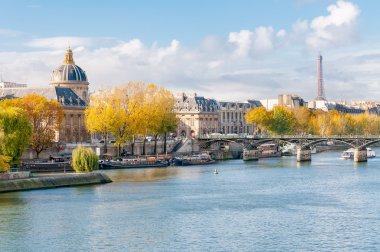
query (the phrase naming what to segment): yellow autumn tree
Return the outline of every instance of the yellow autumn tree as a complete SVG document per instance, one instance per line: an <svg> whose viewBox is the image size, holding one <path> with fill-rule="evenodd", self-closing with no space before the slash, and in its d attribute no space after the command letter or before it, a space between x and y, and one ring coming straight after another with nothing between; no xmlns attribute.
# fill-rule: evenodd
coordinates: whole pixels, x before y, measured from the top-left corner
<svg viewBox="0 0 380 252"><path fill-rule="evenodd" d="M164 137L164 141L163 152L166 153L167 145L166 147L167 139L167 133L175 130L177 126L177 118L175 113L174 108L175 99L172 93L168 90L162 87L158 87L155 92L154 97L152 101L152 105L155 109L152 109L152 115L150 121L150 131L154 136L154 142L155 140L154 149L154 153L157 153L157 139L160 134Z"/></svg>
<svg viewBox="0 0 380 252"><path fill-rule="evenodd" d="M261 106L262 107L257 107L251 110L246 113L245 118L247 123L255 125L260 131L265 130L267 130L269 126L270 115L268 111L263 107Z"/></svg>
<svg viewBox="0 0 380 252"><path fill-rule="evenodd" d="M13 99L9 99L1 101L0 106L5 107L17 107L21 108L25 110L30 122L32 126L32 135L30 139L31 148L35 151L38 159L40 153L45 150L52 146L55 140L56 133L60 128L63 120L64 114L62 106L58 102L54 100L50 101L43 96L35 94L30 94L21 98Z"/></svg>
<svg viewBox="0 0 380 252"><path fill-rule="evenodd" d="M98 90L97 92L91 95L89 105L84 112L85 116L85 124L88 131L93 134L100 134L100 135L104 141L104 153L107 153L107 140L108 136L111 132L111 126L112 120L115 116L114 109L110 101L111 97L107 91L103 90Z"/></svg>
<svg viewBox="0 0 380 252"><path fill-rule="evenodd" d="M313 116L313 112L309 109L305 107L299 107L293 109L294 116L296 121L295 130L297 134L308 134L312 133L312 127L310 123L310 120L311 122Z"/></svg>

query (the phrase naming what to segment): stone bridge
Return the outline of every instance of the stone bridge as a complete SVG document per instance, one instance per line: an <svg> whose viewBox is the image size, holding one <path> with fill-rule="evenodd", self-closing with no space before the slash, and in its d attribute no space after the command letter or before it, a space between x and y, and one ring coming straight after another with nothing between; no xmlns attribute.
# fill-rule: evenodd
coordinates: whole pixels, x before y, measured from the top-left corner
<svg viewBox="0 0 380 252"><path fill-rule="evenodd" d="M326 137L320 136L262 136L258 137L250 136L243 137L232 135L220 135L214 136L202 136L197 139L201 150L206 150L210 148L212 144L225 144L234 143L243 147L244 151L248 153L249 150L255 150L259 146L266 143L276 143L283 142L295 144L297 147L297 161L301 162L306 161L311 161L311 148L318 143L331 141L335 142L339 142L351 147L354 148L354 162L363 162L367 161L367 152L366 148L371 145L380 142L380 136L330 136ZM250 159L258 159L259 152L255 151L251 151L249 155L253 155Z"/></svg>

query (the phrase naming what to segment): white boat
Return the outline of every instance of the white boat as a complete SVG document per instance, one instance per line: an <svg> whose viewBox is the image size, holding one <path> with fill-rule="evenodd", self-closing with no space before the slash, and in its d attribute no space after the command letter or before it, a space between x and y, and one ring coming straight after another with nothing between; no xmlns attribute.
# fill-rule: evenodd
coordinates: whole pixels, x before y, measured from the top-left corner
<svg viewBox="0 0 380 252"><path fill-rule="evenodd" d="M354 157L354 150L355 149L351 148L347 150L342 153L341 157L344 159L353 159Z"/></svg>
<svg viewBox="0 0 380 252"><path fill-rule="evenodd" d="M354 149L352 148L349 149L343 152L341 157L344 159L354 159ZM367 148L367 158L372 158L376 157L376 155L375 151L370 148Z"/></svg>
<svg viewBox="0 0 380 252"><path fill-rule="evenodd" d="M297 148L296 144L290 143L288 143L281 148L282 156L293 156L297 154Z"/></svg>
<svg viewBox="0 0 380 252"><path fill-rule="evenodd" d="M367 158L372 158L376 157L376 155L375 151L370 148L367 148Z"/></svg>

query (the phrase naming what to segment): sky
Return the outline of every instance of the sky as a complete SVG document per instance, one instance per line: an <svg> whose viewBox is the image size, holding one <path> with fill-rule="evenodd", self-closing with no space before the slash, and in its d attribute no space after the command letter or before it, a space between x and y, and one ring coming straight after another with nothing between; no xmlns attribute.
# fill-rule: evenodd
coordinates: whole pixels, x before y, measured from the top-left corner
<svg viewBox="0 0 380 252"><path fill-rule="evenodd" d="M239 101L250 99L276 98L278 94L297 94L307 100L316 98L316 61L318 53L322 53L325 89L328 100L363 100L380 101L380 20L377 15L380 8L380 1L356 0L268 0L264 1L242 0L217 1L211 0L143 0L135 1L109 0L105 1L75 0L58 1L40 0L0 0L0 73L2 80L28 84L31 88L48 86L52 70L62 64L65 50L69 46L73 49L75 62L86 71L92 91L125 84L129 81L138 80L163 86L175 93L185 92L222 100Z"/></svg>

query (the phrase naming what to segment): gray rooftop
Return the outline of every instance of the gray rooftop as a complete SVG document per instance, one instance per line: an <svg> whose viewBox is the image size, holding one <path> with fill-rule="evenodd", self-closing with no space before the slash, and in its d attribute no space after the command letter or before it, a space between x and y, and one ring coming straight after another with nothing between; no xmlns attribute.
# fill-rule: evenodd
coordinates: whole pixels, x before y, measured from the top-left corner
<svg viewBox="0 0 380 252"><path fill-rule="evenodd" d="M49 100L55 100L62 104L63 107L79 107L83 108L86 107L86 102L79 97L75 93L71 88L63 87L48 87L44 88L8 88L0 89L0 99L4 99L21 98L29 94L35 94L40 95L45 97Z"/></svg>

